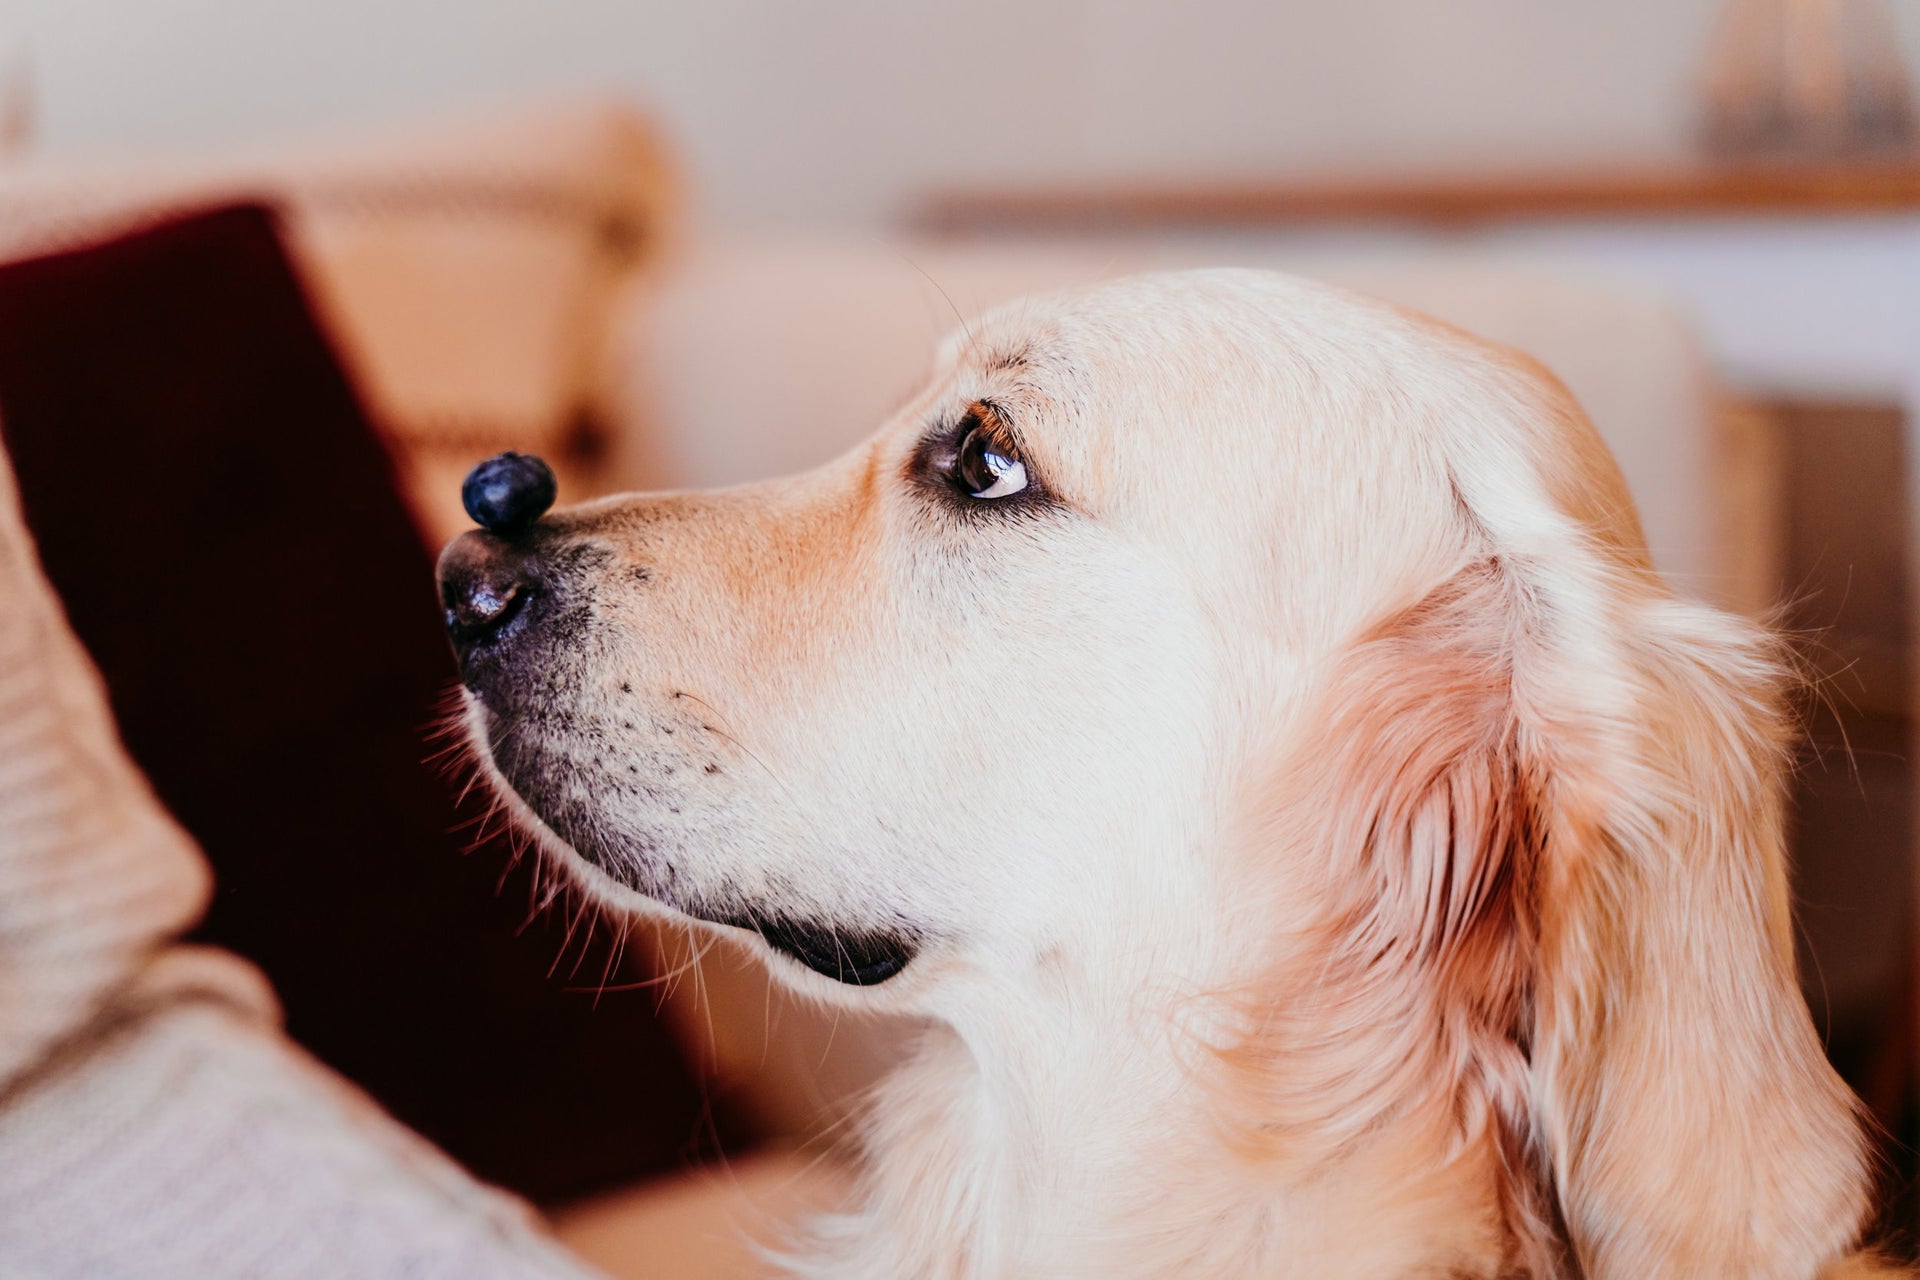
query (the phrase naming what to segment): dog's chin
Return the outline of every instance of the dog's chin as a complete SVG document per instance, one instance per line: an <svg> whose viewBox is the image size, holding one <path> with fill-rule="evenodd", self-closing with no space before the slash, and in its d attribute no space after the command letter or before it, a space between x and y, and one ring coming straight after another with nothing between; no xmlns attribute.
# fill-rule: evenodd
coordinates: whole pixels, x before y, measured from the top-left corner
<svg viewBox="0 0 1920 1280"><path fill-rule="evenodd" d="M496 785L520 801L519 809L570 855L576 873L600 882L599 889L631 892L698 921L755 932L770 947L818 974L850 986L875 986L897 976L918 954L919 943L913 931L903 926L879 929L842 925L773 908L745 905L720 908L686 892L672 864L651 842L611 838L601 824L587 820L577 804L552 804L539 778L512 778L493 760Z"/></svg>
<svg viewBox="0 0 1920 1280"><path fill-rule="evenodd" d="M672 884L673 876L647 878L651 887L642 887L624 864L611 866L600 858L588 858L568 845L577 871L599 881L602 894L634 894L683 917L756 934L767 946L817 974L849 986L874 987L902 973L917 956L921 945L913 932L905 928L865 929L796 916L790 913L749 907L730 909L682 900L682 895L660 884Z"/></svg>

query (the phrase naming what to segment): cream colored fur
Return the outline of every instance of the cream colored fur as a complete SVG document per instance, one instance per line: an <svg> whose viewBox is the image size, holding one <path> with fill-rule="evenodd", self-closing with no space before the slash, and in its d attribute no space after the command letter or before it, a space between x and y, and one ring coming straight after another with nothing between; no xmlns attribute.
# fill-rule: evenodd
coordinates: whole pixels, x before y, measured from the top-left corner
<svg viewBox="0 0 1920 1280"><path fill-rule="evenodd" d="M592 607L543 672L543 710L512 725L509 749L596 838L683 892L861 929L908 926L925 939L911 966L879 987L841 986L767 951L778 972L823 1001L925 1013L935 1027L872 1101L864 1200L793 1247L796 1272L836 1280L1035 1277L1545 1277L1834 1279L1867 1274L1868 1156L1854 1102L1826 1064L1795 980L1780 824L1786 676L1772 641L1746 622L1674 596L1649 565L1629 498L1608 454L1559 384L1525 360L1409 314L1284 276L1213 272L1145 277L1000 311L949 343L929 384L869 443L818 473L719 494L622 497L550 516L554 540L592 553ZM920 442L981 403L1005 420L1052 504L1005 511L932 491L916 467ZM638 910L660 910L607 871L570 859L596 894Z"/></svg>

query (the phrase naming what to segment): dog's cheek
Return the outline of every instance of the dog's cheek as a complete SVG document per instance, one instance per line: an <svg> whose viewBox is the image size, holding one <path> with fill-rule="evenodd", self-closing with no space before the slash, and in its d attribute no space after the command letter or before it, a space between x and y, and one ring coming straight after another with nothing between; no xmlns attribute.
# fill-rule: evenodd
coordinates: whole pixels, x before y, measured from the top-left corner
<svg viewBox="0 0 1920 1280"><path fill-rule="evenodd" d="M1193 792L1207 774L1196 742L1206 703L1194 683L1204 676L1190 619L1174 610L1144 613L1124 600L1138 598L1140 586L1127 570L1090 569L1081 585L1065 588L1037 567L1005 578L1006 591L950 593L933 607L906 592L888 644L863 647L858 670L844 664L805 715L771 729L773 766L794 794L774 823L796 813L815 815L807 829L790 832L784 847L820 855L811 875L862 905L881 905L958 932L1010 931L1035 938L1049 931L1055 904L1080 898L1115 876L1144 831L1169 833L1197 807Z"/></svg>

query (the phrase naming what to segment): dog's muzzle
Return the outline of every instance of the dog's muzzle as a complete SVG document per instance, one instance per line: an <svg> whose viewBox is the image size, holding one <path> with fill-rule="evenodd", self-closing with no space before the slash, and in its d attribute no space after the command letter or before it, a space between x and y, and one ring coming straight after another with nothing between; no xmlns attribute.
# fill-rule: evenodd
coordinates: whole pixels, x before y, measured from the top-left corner
<svg viewBox="0 0 1920 1280"><path fill-rule="evenodd" d="M552 472L527 455L503 454L474 468L462 496L468 511L481 526L452 540L439 557L437 576L444 621L464 683L486 709L484 730L501 776L535 814L581 857L630 887L696 918L755 932L771 947L817 973L844 984L869 987L892 979L914 960L921 946L919 931L904 923L882 928L861 928L734 904L717 906L673 892L671 871L661 876L658 853L608 846L605 827L587 810L573 784L554 785L526 724L564 733L567 715L550 704L556 670L569 666L569 653L589 630L592 548L540 519L553 499Z"/></svg>

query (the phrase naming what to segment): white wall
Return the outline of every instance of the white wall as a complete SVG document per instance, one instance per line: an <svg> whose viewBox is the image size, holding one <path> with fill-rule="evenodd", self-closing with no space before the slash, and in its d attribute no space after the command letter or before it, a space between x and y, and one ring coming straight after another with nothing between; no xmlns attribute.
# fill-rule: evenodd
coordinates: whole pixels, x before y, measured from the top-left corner
<svg viewBox="0 0 1920 1280"><path fill-rule="evenodd" d="M1427 166L1674 153L1688 145L1693 75L1719 0L1195 0L1155 4L1068 0L162 0L0 0L0 36L26 39L37 71L41 136L47 148L198 148L542 95L611 90L655 106L686 153L707 213L719 222L878 224L930 185L1043 177L1291 172L1360 166ZM1920 46L1920 3L1893 0L1911 53Z"/></svg>

